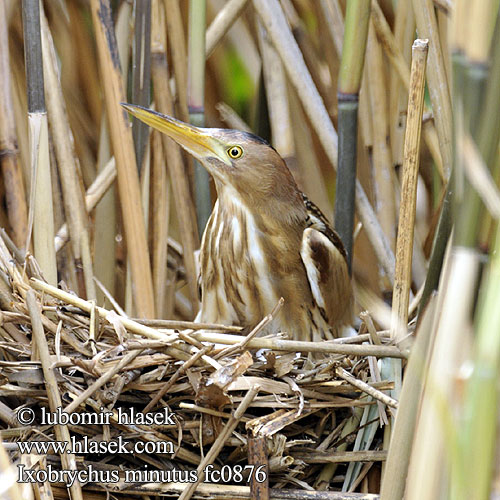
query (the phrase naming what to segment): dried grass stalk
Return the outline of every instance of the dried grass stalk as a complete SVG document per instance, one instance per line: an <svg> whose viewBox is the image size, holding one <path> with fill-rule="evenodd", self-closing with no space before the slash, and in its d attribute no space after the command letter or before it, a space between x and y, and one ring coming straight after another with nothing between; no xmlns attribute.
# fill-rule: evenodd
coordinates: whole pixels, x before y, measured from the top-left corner
<svg viewBox="0 0 500 500"><path fill-rule="evenodd" d="M184 264L186 269L186 274L189 290L189 296L193 309L196 310L198 301L196 264L194 255L199 243L196 225L193 221L194 210L188 181L184 167L180 147L172 140L162 133L162 140L172 186L174 200L182 239ZM153 20L153 28L155 35L155 42L152 55L152 75L154 87L154 96L158 111L168 115L174 115L174 105L169 86L169 75L166 54L166 39L159 38L162 31L162 16Z"/></svg>
<svg viewBox="0 0 500 500"><path fill-rule="evenodd" d="M138 314L145 317L154 317L154 299L152 279L144 221L141 208L141 200L137 168L134 161L135 157L131 132L126 112L120 106L120 102L125 101L125 96L119 62L110 5L107 0L92 0L91 4L93 20L95 28L100 67L102 77L114 154L116 161L122 212L133 284L135 304Z"/></svg>
<svg viewBox="0 0 500 500"><path fill-rule="evenodd" d="M67 220L77 276L81 278L81 267L83 267L83 279L78 279L79 294L90 299L96 299L95 284L93 280L93 273L87 220L82 191L82 184L77 166L73 145L74 143L67 116L61 87L58 75L56 55L52 37L45 14L42 8L41 15L41 26L44 69L47 103L49 119L62 189L65 213Z"/></svg>
<svg viewBox="0 0 500 500"><path fill-rule="evenodd" d="M42 322L40 310L33 290L29 290L27 294L27 304L32 324L34 340L39 354L43 370L50 410L52 412L56 412L58 408L62 408L62 403L55 372L55 369L52 362ZM77 470L75 455L71 453L61 453L60 458L64 470ZM70 447L70 433L67 425L55 425L56 440L66 442ZM76 479L71 487L70 485L71 497L77 500L83 500L83 496L80 484Z"/></svg>
<svg viewBox="0 0 500 500"><path fill-rule="evenodd" d="M208 59L214 50L239 16L247 4L248 0L229 0L218 13L206 31L206 37L205 48L206 58Z"/></svg>
<svg viewBox="0 0 500 500"><path fill-rule="evenodd" d="M449 81L448 83L443 57L448 57L442 51L433 2L429 0L413 0L413 6L419 38L432 40L429 49L427 72L427 77L431 102L435 114L434 117L440 145L440 150L443 163L443 168L446 178L450 176L452 161L452 114Z"/></svg>
<svg viewBox="0 0 500 500"><path fill-rule="evenodd" d="M0 111L2 118L0 122L0 163L5 191L10 230L14 243L21 249L26 242L28 226L28 211L22 173L18 155L14 113L11 90L11 85L8 38L7 34L8 30L5 2L0 7Z"/></svg>
<svg viewBox="0 0 500 500"><path fill-rule="evenodd" d="M425 71L429 41L417 39L413 44L412 55L412 64L406 133L405 136L403 174L396 257L396 269L393 293L393 303L391 323L391 336L399 343L406 335L406 327L408 320L408 309L411 284L412 257L414 234L417 186L420 151L420 144L425 85Z"/></svg>

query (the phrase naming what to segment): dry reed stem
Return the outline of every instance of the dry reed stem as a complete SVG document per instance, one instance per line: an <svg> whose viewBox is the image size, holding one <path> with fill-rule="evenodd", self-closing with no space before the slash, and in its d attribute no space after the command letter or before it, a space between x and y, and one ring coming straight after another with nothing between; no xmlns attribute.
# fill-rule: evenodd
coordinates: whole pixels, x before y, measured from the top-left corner
<svg viewBox="0 0 500 500"><path fill-rule="evenodd" d="M285 161L289 160L295 156L294 140L289 109L286 77L281 60L272 45L266 31L258 20L257 27L258 37L263 66L263 73L266 91L266 95L269 113L269 118L274 147Z"/></svg>
<svg viewBox="0 0 500 500"><path fill-rule="evenodd" d="M0 122L0 162L5 190L6 203L12 238L15 244L21 249L26 242L28 225L28 211L21 167L19 163L14 111L12 102L8 38L7 34L8 30L5 3L0 4L0 111L2 118Z"/></svg>
<svg viewBox="0 0 500 500"><path fill-rule="evenodd" d="M336 374L341 378L348 382L352 385L357 388L379 401L386 405L391 407L397 409L399 405L397 401L389 396L367 384L367 383L355 378L344 369L340 367L336 369Z"/></svg>
<svg viewBox="0 0 500 500"><path fill-rule="evenodd" d="M372 18L377 35L384 46L386 54L393 66L405 89L409 92L410 78L410 69L398 45L397 38L393 35L377 0L372 0ZM439 142L436 148L436 132L434 120L427 120L424 129L424 138L431 153L437 169L442 181L445 182L446 179L443 166L443 162L439 148ZM413 40L413 31L411 31L412 35Z"/></svg>
<svg viewBox="0 0 500 500"><path fill-rule="evenodd" d="M434 114L434 118L440 145L440 149L445 175L449 179L453 160L452 149L452 115L449 83L447 79L438 29L432 0L412 0L418 33L420 38L429 40L429 48L427 70L427 78L430 97Z"/></svg>
<svg viewBox="0 0 500 500"><path fill-rule="evenodd" d="M270 500L380 500L379 495L367 493L348 493L329 491L318 491L299 489L270 488ZM193 498L201 500L209 498L211 500L255 500L251 495L249 486L241 486L221 484L201 483L197 488ZM186 487L185 483L178 482L164 483L145 483L136 487L129 483L116 483L117 490L119 488L119 495L126 495L127 500L132 494L147 497L151 495L169 496L180 495ZM90 493L101 486L88 485L85 490L86 495L85 500L108 500L109 496L99 493ZM59 488L54 488L57 499L67 500L69 496Z"/></svg>
<svg viewBox="0 0 500 500"><path fill-rule="evenodd" d="M441 290L431 334L434 340L427 358L426 370L422 376L425 382L413 444L407 482L406 497L410 500L425 498L436 498L448 483L447 479L451 464L451 455L454 451L447 445L452 436L452 416L456 410L459 371L470 351L471 317L475 294L475 285L479 269L479 260L477 252L464 247L458 247L451 250L445 260L441 282Z"/></svg>
<svg viewBox="0 0 500 500"><path fill-rule="evenodd" d="M488 64L490 52L495 27L498 17L494 14L499 12L499 5L497 0L483 0L470 2L470 4L467 22L468 26L467 35L467 42L465 45L465 56L473 63Z"/></svg>
<svg viewBox="0 0 500 500"><path fill-rule="evenodd" d="M403 152L405 121L405 115L407 108L408 93L403 90L403 86L397 72L393 67L390 72L389 100L390 100L391 133L390 138L393 155L393 163L396 165L402 165L403 161ZM411 2L412 1L406 0L398 3L395 7L395 16L393 29L395 44L399 49L400 46L407 68L411 61L411 45L413 41L415 32L415 24ZM372 2L372 20L375 24L380 17L378 6ZM387 43L377 34L381 43L385 45ZM389 27L389 35L393 34ZM375 25L377 33L378 31L377 26Z"/></svg>
<svg viewBox="0 0 500 500"><path fill-rule="evenodd" d="M290 109L290 113L294 118L291 123L295 140L296 156L296 161L298 168L302 173L301 178L296 180L301 183L299 186L308 197L310 197L327 218L327 219L332 222L331 206L324 177L314 150L314 141L300 102L295 90L289 85L288 90Z"/></svg>
<svg viewBox="0 0 500 500"><path fill-rule="evenodd" d="M464 133L462 138L458 142L457 146L459 153L463 158L464 171L468 180L477 192L490 213L490 215L496 219L500 219L500 193L491 174L470 134Z"/></svg>
<svg viewBox="0 0 500 500"><path fill-rule="evenodd" d="M286 340L278 338L255 338L249 341L247 347L257 349L270 349L280 351L316 352L338 354L365 356L370 355L380 357L385 357L406 358L406 354L400 351L397 347L389 346L378 346L347 344L342 344L331 341L311 342ZM206 332L196 332L191 335L199 341L230 345L239 344L242 339L240 335L221 334Z"/></svg>
<svg viewBox="0 0 500 500"><path fill-rule="evenodd" d="M49 120L62 190L64 205L64 210L67 221L78 280L79 293L90 299L96 299L95 284L93 280L93 273L87 219L79 175L73 145L73 139L66 112L62 90L58 75L56 55L52 37L42 6L41 13L41 28L46 96ZM81 267L83 267L83 283L81 277Z"/></svg>
<svg viewBox="0 0 500 500"><path fill-rule="evenodd" d="M277 51L281 58L289 77L299 96L310 120L332 165L336 168L337 162L337 135L322 101L306 66L302 55L291 33L282 10L277 0L253 0L256 9ZM368 236L373 246L378 259L392 283L394 274L394 256L364 191L361 184L356 182L356 207Z"/></svg>
<svg viewBox="0 0 500 500"><path fill-rule="evenodd" d="M207 465L213 463L219 454L225 442L230 436L235 429L245 412L256 396L260 388L258 385L254 385L247 393L231 417L225 425L222 431L212 445L209 451L202 460L197 469L198 479L195 483L191 483L187 486L179 497L179 500L188 500L191 498L199 483L204 480L204 470Z"/></svg>
<svg viewBox="0 0 500 500"><path fill-rule="evenodd" d="M57 381L43 326L41 315L34 291L30 290L27 294L26 300L32 324L34 340L39 354L45 380L45 384L51 412L56 412L58 408L62 408L62 403ZM70 447L70 433L67 425L55 425L54 429L57 441L65 441ZM75 456L71 453L61 453L60 458L64 470L77 470ZM83 500L81 486L77 479L70 487L71 498L78 500Z"/></svg>
<svg viewBox="0 0 500 500"><path fill-rule="evenodd" d="M218 358L225 356L232 355L243 350L247 347L249 343L267 324L271 323L273 319L281 309L284 303L284 299L281 297L277 304L273 309L270 314L266 316L254 327L250 333L243 338L241 342L235 345L225 349L221 351L217 357Z"/></svg>
<svg viewBox="0 0 500 500"><path fill-rule="evenodd" d="M206 31L205 54L207 59L209 57L236 20L240 15L247 4L248 0L229 0L218 13Z"/></svg>
<svg viewBox="0 0 500 500"><path fill-rule="evenodd" d="M134 350L122 357L123 358L110 369L96 380L63 409L64 412L70 414L77 410L79 406L85 403L96 391L102 387L118 373L124 368L129 366L134 359L145 350Z"/></svg>
<svg viewBox="0 0 500 500"><path fill-rule="evenodd" d="M387 452L384 450L363 450L361 451L356 451L336 452L326 451L318 452L320 451L298 453L294 455L297 460L303 460L307 463L323 463L362 462L385 461L387 457Z"/></svg>
<svg viewBox="0 0 500 500"><path fill-rule="evenodd" d="M253 436L248 438L247 446L248 450L247 454L248 458L248 464L255 466L257 470L264 470L266 473L264 481L257 481L255 473L251 477L250 486L251 498L262 500L269 500L269 474L270 470L267 449L266 437L262 436L254 437Z"/></svg>
<svg viewBox="0 0 500 500"><path fill-rule="evenodd" d="M393 293L393 302L391 322L391 337L397 342L401 341L406 334L408 315L409 296L411 287L412 258L415 223L416 201L421 136L425 86L425 75L428 47L429 41L417 39L413 44L412 53L412 65L406 131L405 136L403 174L396 256L396 269Z"/></svg>
<svg viewBox="0 0 500 500"><path fill-rule="evenodd" d="M94 306L101 318L106 319L111 312L101 307L96 307L93 303L84 300L74 295L59 289L41 281L36 279L31 279L31 285L36 289L42 291L67 303L77 307L90 314ZM126 329L133 333L139 334L152 339L159 340L163 340L167 343L178 339L178 335L174 332L163 333L124 317L120 317L120 321Z"/></svg>
<svg viewBox="0 0 500 500"><path fill-rule="evenodd" d="M152 263L156 309L157 317L163 318L166 305L168 273L167 260L167 253L170 212L170 184L165 167L165 157L160 132L152 130L151 135L151 147L153 155L152 180ZM155 58L158 53L166 52L166 26L164 6L160 0L153 0L152 7L151 59Z"/></svg>
<svg viewBox="0 0 500 500"><path fill-rule="evenodd" d="M399 401L399 407L392 432L390 445L380 493L383 500L400 500L404 494L413 439L418 413L418 407L424 384L424 375L429 345L431 341L432 328L436 306L435 296L429 303L423 315L409 361L406 369Z"/></svg>
<svg viewBox="0 0 500 500"><path fill-rule="evenodd" d="M230 127L228 128L237 129L247 132L251 132L251 128L237 113L234 109L230 107L226 102L220 102L215 105L215 108L219 113L221 120L225 122Z"/></svg>
<svg viewBox="0 0 500 500"><path fill-rule="evenodd" d="M313 81L323 101L328 112L333 115L336 107L336 92L334 85L327 85L323 73L323 68L318 59L317 50L311 37L302 20L299 16L291 0L281 0L281 4L283 11L290 26L291 31L297 43Z"/></svg>
<svg viewBox="0 0 500 500"><path fill-rule="evenodd" d="M172 57L174 76L176 84L177 104L181 120L189 123L189 117L187 91L187 60L183 22L178 0L164 0L164 5L166 16L168 40L170 44L170 52Z"/></svg>
<svg viewBox="0 0 500 500"><path fill-rule="evenodd" d="M114 287L118 285L116 278L116 240L118 211L117 196L117 188L114 183L97 206L94 218L94 271L96 276L113 297L116 293ZM128 73L128 65L130 49L129 42L130 38L132 5L127 2L122 2L116 16L115 31L122 74L125 87ZM98 173L102 170L112 155L107 114L104 105L100 121L101 128L98 141L99 145L97 163ZM105 299L104 294L98 293L99 302Z"/></svg>
<svg viewBox="0 0 500 500"><path fill-rule="evenodd" d="M164 385L155 395L151 400L146 406L143 411L144 414L152 410L160 400L170 389L179 378L192 366L202 357L206 354L208 354L213 348L212 344L204 347L193 355L190 359L183 363Z"/></svg>
<svg viewBox="0 0 500 500"><path fill-rule="evenodd" d="M119 106L125 99L125 95L118 57L110 6L108 1L91 0L91 4L101 71L112 142L117 168L118 186L120 194L124 225L134 290L135 305L140 316L149 317L154 317L154 300L152 278L143 215L142 216L139 182L130 126L126 112Z"/></svg>
<svg viewBox="0 0 500 500"><path fill-rule="evenodd" d="M116 167L114 158L113 156L100 171L92 183L87 190L85 197L85 207L87 214L90 214L108 191L116 179ZM57 232L54 240L56 253L67 243L69 237L67 224L65 222Z"/></svg>
<svg viewBox="0 0 500 500"><path fill-rule="evenodd" d="M195 311L198 303L197 278L197 272L195 260L195 251L198 247L199 242L196 227L193 227L194 213L190 190L182 159L180 147L166 135L162 134L162 139L172 185L175 206L180 228L183 247L183 257L187 278L191 303ZM152 75L154 86L154 96L158 111L168 115L174 115L174 108L173 101L169 86L169 79L166 54L155 47L155 51L152 55ZM152 20L156 30L155 23L160 20Z"/></svg>
<svg viewBox="0 0 500 500"><path fill-rule="evenodd" d="M30 237L31 229L33 232L34 253L46 280L53 284L57 283L57 272L54 243L54 218L52 192L52 184L50 168L48 142L48 130L47 113L29 113L28 119L29 127L32 173L29 217L28 226L28 241ZM29 240L24 247L29 249Z"/></svg>
<svg viewBox="0 0 500 500"><path fill-rule="evenodd" d="M6 495L3 500L17 500L21 498L24 500L32 500L33 498L31 486L25 483L22 488L17 481L17 472L16 467L12 464L6 451L6 447L4 443L0 443L0 471L2 475L2 480L3 494ZM16 450L18 449L16 443ZM15 427L14 423L13 427Z"/></svg>
<svg viewBox="0 0 500 500"><path fill-rule="evenodd" d="M152 252L153 274L157 317L161 318L165 317L166 300L167 294L168 272L167 260L168 254L168 241L171 195L170 184L165 167L164 155L161 134L157 131L152 131L153 165L152 220Z"/></svg>
<svg viewBox="0 0 500 500"><path fill-rule="evenodd" d="M338 0L320 0L320 6L327 22L326 23L327 27L338 57L340 59L342 53L344 30L344 21L342 11Z"/></svg>
<svg viewBox="0 0 500 500"><path fill-rule="evenodd" d="M375 34L374 23L370 21L367 44L366 63L369 74L369 83L368 87L371 104L371 110L373 125L373 149L372 154L377 200L376 204L378 219L391 247L395 249L395 237L396 215L394 184L394 174L392 164L392 155L387 139L389 131L388 120L388 108L382 48Z"/></svg>

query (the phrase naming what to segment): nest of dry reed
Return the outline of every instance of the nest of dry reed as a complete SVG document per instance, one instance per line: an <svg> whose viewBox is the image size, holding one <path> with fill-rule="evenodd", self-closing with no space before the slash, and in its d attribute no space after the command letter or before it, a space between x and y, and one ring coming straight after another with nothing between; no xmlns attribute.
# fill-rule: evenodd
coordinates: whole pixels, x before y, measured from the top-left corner
<svg viewBox="0 0 500 500"><path fill-rule="evenodd" d="M353 496L324 492L325 486L340 485L351 462L361 463L356 484L371 470L378 470L387 453L379 450L380 440L374 439L370 451L349 451L360 427L361 410L368 405L379 405L377 419L386 420L389 409L397 403L383 392L393 385L381 379L375 356L403 357L402 353L374 331L353 338L319 343L296 343L283 336L263 338L256 336L280 305L251 332L244 336L238 328L162 320L146 322L125 317L81 299L69 291L47 285L31 255L21 262L19 254L5 235L0 240L2 362L0 414L4 446L9 450L11 460L34 470L66 470L68 456L51 452L47 454L21 453L19 442L71 440L88 446L74 456L77 469L98 471L109 479L83 485L84 498L105 498L111 491L114 498L129 498L133 495L158 495L185 498L254 498L263 478L271 488L271 498L303 498L306 494L324 498L349 498ZM88 442L110 443L121 438L129 452L140 441L149 452L117 453L107 445L104 453L96 453ZM170 482L148 481L152 476L142 475L142 480L131 481L128 471L170 471ZM56 407L73 418L67 425L43 425ZM51 491L56 498L67 498L65 483L52 482L38 485ZM20 408L32 408L35 421L29 426L19 423ZM82 425L83 416L98 415L109 414L107 423ZM137 419L139 413L169 416L155 425ZM206 464L212 464L216 473L203 481ZM118 412L137 415L126 424ZM189 472L202 483L185 482ZM13 467L3 460L4 473ZM10 477L19 479L19 469Z"/></svg>

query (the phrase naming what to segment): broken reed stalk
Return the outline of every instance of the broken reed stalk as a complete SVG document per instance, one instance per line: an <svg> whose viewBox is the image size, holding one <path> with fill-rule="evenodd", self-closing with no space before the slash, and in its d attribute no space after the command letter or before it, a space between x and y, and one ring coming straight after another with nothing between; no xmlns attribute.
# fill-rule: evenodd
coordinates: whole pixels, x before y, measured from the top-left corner
<svg viewBox="0 0 500 500"><path fill-rule="evenodd" d="M240 15L247 4L248 0L229 0L219 11L214 19L206 31L205 52L206 59L208 59L221 40L231 27L235 21Z"/></svg>
<svg viewBox="0 0 500 500"><path fill-rule="evenodd" d="M302 55L291 33L282 10L277 0L253 0L254 6L276 49L281 58L288 75L298 94L332 166L337 169L337 135L323 103L306 66ZM356 207L361 220L380 263L392 284L394 277L394 255L383 233L378 220L360 183L356 181Z"/></svg>
<svg viewBox="0 0 500 500"><path fill-rule="evenodd" d="M28 211L20 161L19 160L15 119L13 106L12 102L8 36L7 16L5 2L0 7L0 111L2 118L0 122L0 164L5 190L6 203L11 235L16 246L21 249L26 243L28 227Z"/></svg>
<svg viewBox="0 0 500 500"><path fill-rule="evenodd" d="M134 37L132 47L132 103L140 105L149 108L150 102L151 70L150 71L151 48L151 0L140 0L135 2ZM147 147L149 134L148 126L136 118L132 118L132 127L137 166L141 171L146 145Z"/></svg>
<svg viewBox="0 0 500 500"><path fill-rule="evenodd" d="M202 128L205 124L205 113L204 109L205 99L205 58L206 18L206 0L190 0L189 7L188 65L188 106L191 124ZM207 170L198 161L194 159L194 182L198 231L200 239L212 210L210 187L210 177Z"/></svg>
<svg viewBox="0 0 500 500"><path fill-rule="evenodd" d="M49 403L50 411L55 412L62 407L62 403L55 372L48 346L46 337L42 323L41 313L34 290L29 290L26 297L27 305L31 320L34 340L39 354L45 380L45 384ZM75 454L62 452L60 456L62 468L66 470L77 470ZM65 441L70 448L71 447L69 430L67 425L55 425L54 429L57 441ZM83 500L81 486L77 479L70 487L71 497L77 500Z"/></svg>
<svg viewBox="0 0 500 500"><path fill-rule="evenodd" d="M340 367L336 369L336 373L339 377L343 379L352 385L386 405L391 407L397 409L399 405L397 401L389 396L367 384L367 383L355 378L343 368Z"/></svg>
<svg viewBox="0 0 500 500"><path fill-rule="evenodd" d="M45 14L42 7L41 14L41 27L45 83L48 113L54 148L61 183L65 214L69 231L75 270L77 278L77 287L79 295L91 299L95 299L96 295L90 246L90 242L87 213L85 209L83 195L81 187L82 183L79 174L73 145L74 141L68 120L61 85L59 80L56 55L53 41Z"/></svg>
<svg viewBox="0 0 500 500"><path fill-rule="evenodd" d="M162 143L168 166L168 170L172 186L173 195L179 227L182 227L181 238L183 249L183 258L186 271L190 301L195 311L198 303L197 273L194 253L198 247L199 241L197 230L192 217L194 210L189 186L182 159L180 147L165 134L161 134ZM169 85L169 75L166 51L166 40L162 37L162 17L153 18L153 30L155 34L155 43L152 49L152 59L151 63L154 97L158 111L167 115L174 115L174 104ZM167 19L169 14L167 10Z"/></svg>
<svg viewBox="0 0 500 500"><path fill-rule="evenodd" d="M254 472L251 476L250 483L250 488L251 498L262 500L269 500L269 474L270 474L267 450L267 436L249 436L247 442L247 448L248 464L255 466ZM258 480L255 470L264 470L265 480Z"/></svg>
<svg viewBox="0 0 500 500"><path fill-rule="evenodd" d="M119 106L125 99L125 94L118 56L109 0L91 0L93 22L95 28L100 70L102 75L106 107L109 119L111 138L117 168L118 186L120 194L121 206L134 292L135 306L139 315L145 317L154 317L154 299L152 278L141 200L138 175L131 131L129 125L127 113Z"/></svg>
<svg viewBox="0 0 500 500"><path fill-rule="evenodd" d="M34 253L46 280L53 284L57 284L57 271L54 244L54 223L51 174L49 155L47 112L45 106L42 53L40 30L40 13L38 0L23 0L23 18L25 61L28 95L28 120L30 144L31 166L31 186L27 240L25 244L26 251L30 248L31 231L33 231Z"/></svg>
<svg viewBox="0 0 500 500"><path fill-rule="evenodd" d="M340 66L337 97L338 101L338 161L336 183L335 210L335 228L342 240L346 249L349 272L352 273L353 234L355 207L357 132L357 125L359 101L359 93L363 71L370 15L370 0L355 0L347 3L342 57Z"/></svg>
<svg viewBox="0 0 500 500"><path fill-rule="evenodd" d="M231 417L227 422L219 435L212 445L209 451L202 460L197 469L198 478L196 482L191 483L187 486L179 497L179 500L188 500L191 498L199 483L204 480L204 470L206 466L213 463L219 454L226 440L229 438L247 409L256 396L260 388L259 385L254 385L247 393Z"/></svg>
<svg viewBox="0 0 500 500"><path fill-rule="evenodd" d="M422 117L424 101L426 63L429 44L428 40L417 40L413 43L412 52L412 62L406 131L405 135L403 173L396 256L396 268L393 292L393 301L391 323L391 338L398 343L406 336L408 319L408 309L411 284L412 259L415 219L417 186L420 152L420 142L422 126Z"/></svg>

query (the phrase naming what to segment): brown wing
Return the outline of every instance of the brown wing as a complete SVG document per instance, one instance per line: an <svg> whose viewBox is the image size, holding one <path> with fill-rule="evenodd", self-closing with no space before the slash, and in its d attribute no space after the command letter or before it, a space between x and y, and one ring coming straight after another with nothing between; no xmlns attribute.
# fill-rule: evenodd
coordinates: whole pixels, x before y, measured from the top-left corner
<svg viewBox="0 0 500 500"><path fill-rule="evenodd" d="M335 326L346 324L351 321L352 291L348 270L345 251L340 239L330 226L319 209L304 196L304 201L308 211L308 227L304 230L301 248L301 257L305 267L313 297L318 307L324 311L330 325Z"/></svg>

